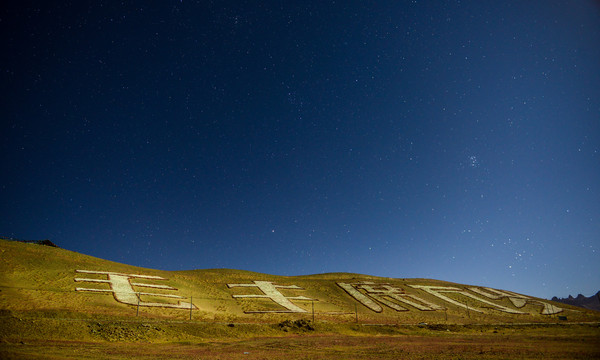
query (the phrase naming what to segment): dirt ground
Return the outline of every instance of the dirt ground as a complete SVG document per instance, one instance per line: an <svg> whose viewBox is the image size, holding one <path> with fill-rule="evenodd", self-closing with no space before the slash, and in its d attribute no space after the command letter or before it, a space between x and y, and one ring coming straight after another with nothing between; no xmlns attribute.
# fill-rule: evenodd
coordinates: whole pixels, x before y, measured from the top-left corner
<svg viewBox="0 0 600 360"><path fill-rule="evenodd" d="M470 333L434 332L428 335L357 335L319 334L290 334L285 336L242 339L210 339L206 341L157 343L129 342L48 341L40 340L12 342L3 341L0 345L0 358L5 359L226 359L284 359L288 360L305 359L517 359L600 359L600 330L596 327L569 329L558 329L543 332L529 331Z"/></svg>

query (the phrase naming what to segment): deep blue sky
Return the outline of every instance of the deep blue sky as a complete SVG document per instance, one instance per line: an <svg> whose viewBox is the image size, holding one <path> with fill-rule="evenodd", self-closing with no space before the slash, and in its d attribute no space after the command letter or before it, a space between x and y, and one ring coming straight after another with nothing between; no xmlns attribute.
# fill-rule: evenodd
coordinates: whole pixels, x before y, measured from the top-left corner
<svg viewBox="0 0 600 360"><path fill-rule="evenodd" d="M234 268L283 275L294 275L341 271L393 277L426 277L506 289L541 297L593 294L600 289L600 10L598 1L242 1L110 1L16 2L1 7L1 36L0 235L24 239L50 239L63 248L128 264L159 269Z"/></svg>

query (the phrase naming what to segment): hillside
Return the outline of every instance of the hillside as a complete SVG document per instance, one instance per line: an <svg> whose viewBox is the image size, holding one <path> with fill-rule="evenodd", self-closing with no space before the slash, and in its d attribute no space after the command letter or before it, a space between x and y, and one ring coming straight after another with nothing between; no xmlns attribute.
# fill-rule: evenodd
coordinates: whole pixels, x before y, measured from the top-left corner
<svg viewBox="0 0 600 360"><path fill-rule="evenodd" d="M201 324L273 324L301 320L325 324L462 324L537 323L598 321L600 317L596 312L508 291L428 279L384 278L358 274L338 273L288 277L271 275L239 270L215 269L180 271L163 271L136 267L100 259L59 248L0 240L0 252L3 260L0 264L0 312L5 320L0 329L0 336L5 337L14 333L16 328L26 331L17 319L64 320L75 322L142 319L156 321L174 321ZM85 331L93 334L93 326L88 324Z"/></svg>

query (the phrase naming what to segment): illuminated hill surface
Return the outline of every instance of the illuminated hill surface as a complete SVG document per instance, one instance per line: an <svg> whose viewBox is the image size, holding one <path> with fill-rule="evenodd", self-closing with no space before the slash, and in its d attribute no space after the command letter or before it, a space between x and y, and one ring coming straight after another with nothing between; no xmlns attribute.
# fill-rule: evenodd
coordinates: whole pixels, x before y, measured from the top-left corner
<svg viewBox="0 0 600 360"><path fill-rule="evenodd" d="M181 271L163 271L136 267L100 259L55 247L0 240L0 315L2 319L0 338L19 336L32 337L40 336L60 338L89 337L99 334L105 338L159 336L167 328L148 324L176 324L180 327L209 326L225 333L231 328L250 327L259 332L309 330L316 324L332 327L345 324L377 324L434 326L438 325L551 323L596 322L600 320L600 313L508 291L428 279L385 278L349 273L336 273L287 277L238 270L216 269ZM113 324L119 321L130 325L119 327ZM110 331L106 330L107 321L114 325Z"/></svg>

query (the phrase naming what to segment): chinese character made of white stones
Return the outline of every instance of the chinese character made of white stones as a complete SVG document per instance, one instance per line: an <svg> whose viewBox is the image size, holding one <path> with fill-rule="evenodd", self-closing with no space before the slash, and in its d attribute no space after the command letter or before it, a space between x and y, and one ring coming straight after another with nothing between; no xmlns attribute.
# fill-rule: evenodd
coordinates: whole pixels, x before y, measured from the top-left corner
<svg viewBox="0 0 600 360"><path fill-rule="evenodd" d="M285 308L287 310L257 311L245 311L245 313L305 313L308 312L290 301L291 300L299 300L318 301L313 299L302 296L286 297L279 291L276 289L296 289L301 290L303 289L295 285L275 285L271 282L267 281L253 281L253 284L227 284L228 288L237 287L256 287L265 294L263 295L231 295L235 298L265 298L271 300Z"/></svg>
<svg viewBox="0 0 600 360"><path fill-rule="evenodd" d="M410 285L411 287L420 289L440 299L455 305L478 312L484 312L467 304L462 303L447 296L444 294L451 293L459 294L481 303L485 304L498 311L514 314L526 314L526 312L521 311L497 304L486 299L499 300L503 298L508 298L515 307L522 308L528 303L543 305L542 314L554 314L562 311L562 309L547 303L530 298L526 296L506 291L496 290L489 288L482 289L474 287L467 288L472 292L476 293L486 298L482 298L467 291L467 290L456 287L438 286Z"/></svg>
<svg viewBox="0 0 600 360"><path fill-rule="evenodd" d="M422 311L426 311L443 310L443 308L437 305L411 294L406 294L401 288L395 287L389 284L376 284L372 282L361 282L357 283L338 283L336 284L357 300L370 309L378 313L384 310L377 302L385 305L397 311L408 311L408 309L398 304L401 303L414 307ZM364 293L360 291L362 289ZM396 301L391 301L391 299Z"/></svg>
<svg viewBox="0 0 600 360"><path fill-rule="evenodd" d="M83 288L76 287L75 291L102 292L113 293L114 297L118 302L130 305L150 307L157 307L183 309L197 309L194 305L190 303L180 301L176 304L164 303L154 303L141 301L140 295L178 299L184 299L184 297L171 294L163 294L144 292L136 292L132 286L168 290L177 290L177 289L166 285L135 283L130 282L130 279L134 279L167 280L159 276L132 274L126 274L113 272L81 270L76 270L77 273L94 274L106 275L108 280L83 278L75 278L74 282L82 282L105 283L110 285L111 290L105 289Z"/></svg>
<svg viewBox="0 0 600 360"><path fill-rule="evenodd" d="M542 306L541 314L546 315L551 315L562 312L564 310L557 306L539 300L533 299L527 296L504 290L498 290L487 287L485 287L483 291L481 288L471 287L470 286L469 290L484 296L488 298L498 300L496 299L508 298L515 307L519 308L523 308L527 304L537 304Z"/></svg>

